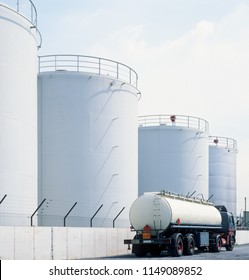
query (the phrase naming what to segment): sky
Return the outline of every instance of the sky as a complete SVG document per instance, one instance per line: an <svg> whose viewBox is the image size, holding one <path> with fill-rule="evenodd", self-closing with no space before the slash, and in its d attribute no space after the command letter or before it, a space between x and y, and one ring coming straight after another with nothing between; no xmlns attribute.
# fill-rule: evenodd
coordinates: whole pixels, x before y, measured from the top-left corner
<svg viewBox="0 0 249 280"><path fill-rule="evenodd" d="M138 73L138 89L143 93L138 105L138 115L161 114L175 114L199 117L208 121L211 135L233 138L237 141L238 148L237 161L237 209L238 215L245 206L245 197L247 197L247 210L249 210L249 144L249 0L90 0L33 0L38 13L38 28L42 36L42 45L38 55L59 54L68 54L89 55L111 59L128 65Z"/></svg>

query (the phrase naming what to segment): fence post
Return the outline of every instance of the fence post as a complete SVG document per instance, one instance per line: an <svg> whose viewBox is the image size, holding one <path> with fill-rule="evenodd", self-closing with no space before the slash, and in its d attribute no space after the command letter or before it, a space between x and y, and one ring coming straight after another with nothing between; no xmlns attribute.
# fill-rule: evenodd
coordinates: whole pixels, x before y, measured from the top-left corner
<svg viewBox="0 0 249 280"><path fill-rule="evenodd" d="M46 200L46 198L43 199L43 200L36 209L31 216L31 226L33 226L33 217L35 214Z"/></svg>
<svg viewBox="0 0 249 280"><path fill-rule="evenodd" d="M94 214L90 220L90 227L92 227L92 221L97 214L103 206L103 203Z"/></svg>
<svg viewBox="0 0 249 280"><path fill-rule="evenodd" d="M124 206L121 210L113 220L113 228L115 228L115 222L118 217L123 211L125 208Z"/></svg>
<svg viewBox="0 0 249 280"><path fill-rule="evenodd" d="M65 228L66 224L66 219L76 205L78 203L76 202L75 201L74 205L73 205L65 216L64 219L64 224L63 224Z"/></svg>
<svg viewBox="0 0 249 280"><path fill-rule="evenodd" d="M7 195L6 193L2 199L1 198L0 205L2 203L7 196Z"/></svg>

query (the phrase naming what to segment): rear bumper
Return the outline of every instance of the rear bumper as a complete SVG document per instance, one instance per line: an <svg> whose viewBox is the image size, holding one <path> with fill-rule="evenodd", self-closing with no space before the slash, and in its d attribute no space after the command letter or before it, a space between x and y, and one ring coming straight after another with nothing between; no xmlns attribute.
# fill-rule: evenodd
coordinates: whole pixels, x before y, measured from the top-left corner
<svg viewBox="0 0 249 280"><path fill-rule="evenodd" d="M145 244L151 244L164 245L171 244L171 239L169 238L165 238L163 239L126 239L124 240L124 244L140 245Z"/></svg>

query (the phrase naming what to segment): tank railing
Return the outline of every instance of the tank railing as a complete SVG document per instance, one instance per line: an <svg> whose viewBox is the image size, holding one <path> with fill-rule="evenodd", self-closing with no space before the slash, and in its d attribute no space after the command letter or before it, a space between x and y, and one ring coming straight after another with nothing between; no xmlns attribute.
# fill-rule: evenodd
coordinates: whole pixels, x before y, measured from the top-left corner
<svg viewBox="0 0 249 280"><path fill-rule="evenodd" d="M140 116L138 119L138 126L141 127L162 126L171 126L184 127L197 129L206 132L210 131L209 130L209 126L207 121L203 119L191 116L181 115L148 115L146 116Z"/></svg>
<svg viewBox="0 0 249 280"><path fill-rule="evenodd" d="M37 11L35 6L31 0L0 0L0 5L5 5L9 8L15 11L27 19L36 27L37 25Z"/></svg>
<svg viewBox="0 0 249 280"><path fill-rule="evenodd" d="M48 55L44 56L39 56L39 67L38 72L53 71L68 71L85 72L100 75L104 75L120 79L130 84L135 87L137 87L137 83L138 77L137 73L131 68L124 64L111 60L99 57L79 55Z"/></svg>
<svg viewBox="0 0 249 280"><path fill-rule="evenodd" d="M237 141L231 138L216 136L209 136L209 144L211 145L220 146L233 149L237 150Z"/></svg>
<svg viewBox="0 0 249 280"><path fill-rule="evenodd" d="M203 198L195 197L191 197L187 195L187 196L180 194L172 192L166 191L162 190L164 191L162 191L158 193L155 192L155 194L156 194L172 198L187 201L189 201L200 204L204 204L213 205L213 203L207 200L205 200L202 194L198 194L198 196L200 196Z"/></svg>

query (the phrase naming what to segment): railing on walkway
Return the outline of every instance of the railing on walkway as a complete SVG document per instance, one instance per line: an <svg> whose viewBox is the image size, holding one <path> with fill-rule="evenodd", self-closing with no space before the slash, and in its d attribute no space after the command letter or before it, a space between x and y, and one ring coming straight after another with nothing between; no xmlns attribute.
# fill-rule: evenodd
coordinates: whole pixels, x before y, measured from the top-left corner
<svg viewBox="0 0 249 280"><path fill-rule="evenodd" d="M30 21L34 26L37 26L37 11L35 6L31 0L0 0L0 5L6 5L6 6L20 14Z"/></svg>
<svg viewBox="0 0 249 280"><path fill-rule="evenodd" d="M42 44L42 37L37 27L37 11L32 1L28 0L0 0L0 6L2 6L17 13L21 16L27 20L32 24L31 29L35 29L38 37L37 38L37 46L38 50L41 46Z"/></svg>
<svg viewBox="0 0 249 280"><path fill-rule="evenodd" d="M138 119L138 126L141 127L162 126L172 126L183 127L192 128L203 131L208 133L209 129L209 126L207 121L203 119L191 116L181 115L147 115L145 116L140 116Z"/></svg>
<svg viewBox="0 0 249 280"><path fill-rule="evenodd" d="M221 146L228 148L237 150L237 144L236 140L235 140L231 138L216 136L210 136L209 139L209 143L210 145Z"/></svg>
<svg viewBox="0 0 249 280"><path fill-rule="evenodd" d="M138 77L137 73L131 68L124 64L111 60L99 57L80 55L48 55L44 56L39 56L39 72L52 71L69 71L84 72L91 73L99 75L105 75L119 79L120 79L130 84L135 87L137 87L137 83Z"/></svg>

